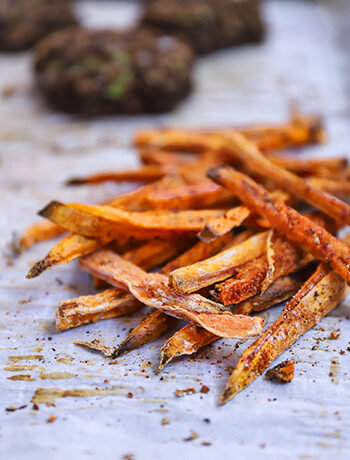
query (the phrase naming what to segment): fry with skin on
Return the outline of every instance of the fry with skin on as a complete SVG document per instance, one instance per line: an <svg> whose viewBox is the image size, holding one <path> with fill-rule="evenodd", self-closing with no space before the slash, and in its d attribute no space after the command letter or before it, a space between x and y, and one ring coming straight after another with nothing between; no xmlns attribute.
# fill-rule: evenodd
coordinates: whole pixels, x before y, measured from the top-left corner
<svg viewBox="0 0 350 460"><path fill-rule="evenodd" d="M22 234L18 244L20 252L28 249L40 242L52 239L57 237L65 233L64 229L48 220L43 220L45 221L40 221L26 228Z"/></svg>
<svg viewBox="0 0 350 460"><path fill-rule="evenodd" d="M281 316L265 331L263 335L244 352L235 368L221 397L220 404L224 404L253 381L257 377L262 374L269 365L298 339L338 305L344 298L347 292L345 281L334 271L330 271L326 264L320 264L317 270L304 284L298 292L286 306Z"/></svg>
<svg viewBox="0 0 350 460"><path fill-rule="evenodd" d="M330 264L332 268L348 282L350 282L350 248L345 244L333 236L324 229L298 213L280 200L269 198L266 190L261 186L244 174L240 173L229 167L215 168L209 172L209 176L218 183L225 186L239 197L245 204L270 221L270 225L286 235L286 237L298 244L316 258Z"/></svg>
<svg viewBox="0 0 350 460"><path fill-rule="evenodd" d="M350 206L337 198L308 183L302 178L272 162L260 152L256 145L237 132L232 132L225 134L222 147L236 160L241 161L244 166L250 171L271 181L300 199L309 203L343 224L350 224Z"/></svg>
<svg viewBox="0 0 350 460"><path fill-rule="evenodd" d="M120 237L125 234L131 235L139 239L159 236L162 237L169 237L187 233L193 235L200 231L209 220L223 215L225 211L218 209L193 211L189 210L176 212L160 211L130 212L108 206L99 206L75 203L71 204L63 204L55 201L50 203L44 209L39 212L41 216L45 217L71 231L87 237L111 240Z"/></svg>
<svg viewBox="0 0 350 460"><path fill-rule="evenodd" d="M169 283L178 291L184 293L190 293L228 278L232 275L237 267L260 256L266 252L266 243L268 232L262 232L253 236L242 243L225 250L208 259L202 261L173 271L169 275Z"/></svg>
<svg viewBox="0 0 350 460"><path fill-rule="evenodd" d="M174 321L168 320L169 316L156 309L148 315L128 336L119 346L115 356L132 351L156 339L162 335L168 330L174 326ZM223 237L209 243L205 243L200 241L185 252L181 254L166 265L161 268L161 273L166 274L173 270L189 263L193 263L208 257L216 253L221 249L227 246L238 244L251 234L247 230L235 236L228 234Z"/></svg>
<svg viewBox="0 0 350 460"><path fill-rule="evenodd" d="M114 253L104 250L81 259L80 264L83 269L106 280L116 286L127 290L142 303L160 310L172 316L192 322L220 336L229 337L241 337L259 335L262 329L262 319L258 317L253 318L240 315L233 315L226 311L222 311L222 306L211 301L197 294L185 295L178 292L168 286L168 277L158 273L147 273Z"/></svg>

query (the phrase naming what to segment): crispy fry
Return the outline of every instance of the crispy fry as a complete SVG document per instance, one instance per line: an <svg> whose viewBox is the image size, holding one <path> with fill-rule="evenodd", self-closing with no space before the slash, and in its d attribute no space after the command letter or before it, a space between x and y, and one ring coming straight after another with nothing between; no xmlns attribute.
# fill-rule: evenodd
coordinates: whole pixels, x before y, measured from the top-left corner
<svg viewBox="0 0 350 460"><path fill-rule="evenodd" d="M90 238L86 238L78 234L72 233L63 238L59 243L55 245L47 255L33 265L26 276L29 279L37 277L44 271L58 264L67 263L75 258L88 254L103 246L103 243L97 240Z"/></svg>
<svg viewBox="0 0 350 460"><path fill-rule="evenodd" d="M81 178L73 178L67 181L65 185L81 185L85 184L96 185L107 181L120 182L152 182L161 178L165 176L170 171L169 168L165 168L164 166L151 165L147 165L135 170L129 170L117 172L112 172L101 173Z"/></svg>
<svg viewBox="0 0 350 460"><path fill-rule="evenodd" d="M313 186L300 177L280 167L272 162L260 152L256 145L237 132L230 132L225 135L225 139L222 148L232 155L234 159L240 161L251 171L273 182L282 188L285 189L302 200L307 202L344 224L350 224L350 206L339 199Z"/></svg>
<svg viewBox="0 0 350 460"><path fill-rule="evenodd" d="M65 233L64 229L53 223L50 221L46 220L44 221L40 221L26 228L23 233L19 241L19 251L23 251L28 249L40 242L52 239Z"/></svg>
<svg viewBox="0 0 350 460"><path fill-rule="evenodd" d="M215 217L220 217L224 214L224 210L205 210L172 212L162 211L130 212L108 206L100 206L81 204L64 204L57 202L52 202L39 212L39 214L61 225L68 230L87 237L105 239L109 240L119 237L125 233L140 238L160 236L167 237L186 233L193 235L201 230L209 220Z"/></svg>
<svg viewBox="0 0 350 460"><path fill-rule="evenodd" d="M262 319L258 317L253 318L237 315L222 311L222 306L208 300L198 294L186 295L179 293L168 286L168 280L166 276L156 273L147 273L110 251L100 251L81 260L81 265L83 269L106 280L112 284L129 290L139 301L156 308L172 316L192 322L220 336L229 337L238 337L257 335L261 332Z"/></svg>
<svg viewBox="0 0 350 460"><path fill-rule="evenodd" d="M198 161L198 156L187 153L182 153L156 149L141 149L139 152L139 156L142 163L147 164L170 166L177 166L190 165Z"/></svg>
<svg viewBox="0 0 350 460"><path fill-rule="evenodd" d="M165 314L160 310L156 310L144 319L127 337L119 346L114 354L114 358L121 356L143 346L144 345L158 338L176 324L177 320L173 317Z"/></svg>
<svg viewBox="0 0 350 460"><path fill-rule="evenodd" d="M244 388L263 372L271 363L299 338L316 324L342 301L346 293L346 282L334 271L330 271L326 265L321 264L315 272L286 306L281 316L265 331L263 335L244 352L235 368L221 397L220 403L223 404Z"/></svg>
<svg viewBox="0 0 350 460"><path fill-rule="evenodd" d="M341 198L348 199L350 195L350 181L342 179L333 180L331 179L319 177L306 177L307 182L313 186L321 189L328 193L329 193Z"/></svg>
<svg viewBox="0 0 350 460"><path fill-rule="evenodd" d="M188 324L178 331L166 341L161 350L161 354L158 372L160 372L172 359L185 355L190 355L197 352L201 348L208 345L219 338L218 336L204 329L193 324Z"/></svg>
<svg viewBox="0 0 350 460"><path fill-rule="evenodd" d="M236 267L261 256L266 250L266 240L269 232L263 232L257 234L240 244L227 249L208 259L176 270L170 273L169 278L169 282L177 291L185 293L193 292L210 285L228 278L234 273Z"/></svg>
<svg viewBox="0 0 350 460"><path fill-rule="evenodd" d="M247 300L235 305L235 313L244 314L248 315L252 312L257 312L262 311L287 299L296 293L305 279L305 275L298 272L296 273L279 278L262 294L258 294L252 297Z"/></svg>
<svg viewBox="0 0 350 460"><path fill-rule="evenodd" d="M257 144L261 150L265 151L274 150L283 150L292 147L298 147L309 144L316 143L322 143L325 139L325 135L322 123L319 117L305 116L299 114L295 114L290 122L284 125L278 126L260 126L249 128L244 128L238 130L253 142ZM138 132L134 139L134 145L141 147L149 146L147 147L159 148L167 150L173 150L193 152L202 152L213 147L216 151L217 144L216 141L220 133L230 131L229 127L228 129L216 131L211 130L203 131L187 131L172 129L150 130L143 130Z"/></svg>
<svg viewBox="0 0 350 460"><path fill-rule="evenodd" d="M312 158L302 159L299 157L276 153L268 155L268 157L271 161L281 167L302 176L322 176L331 177L335 174L342 174L348 165L348 161L346 157L336 158Z"/></svg>
<svg viewBox="0 0 350 460"><path fill-rule="evenodd" d="M224 167L211 170L209 176L214 180L221 184L226 186L238 196L244 203L269 220L272 226L284 233L286 237L294 241L316 258L330 263L333 269L343 277L348 282L350 282L350 250L348 246L334 237L324 229L303 216L279 200L269 198L266 190L244 174L240 173L229 167Z"/></svg>

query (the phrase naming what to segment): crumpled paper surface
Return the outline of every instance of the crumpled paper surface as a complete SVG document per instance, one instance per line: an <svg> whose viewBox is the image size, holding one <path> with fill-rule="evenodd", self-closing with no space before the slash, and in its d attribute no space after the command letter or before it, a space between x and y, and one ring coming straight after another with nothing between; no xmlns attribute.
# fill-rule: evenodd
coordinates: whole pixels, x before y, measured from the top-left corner
<svg viewBox="0 0 350 460"><path fill-rule="evenodd" d="M101 342L113 346L119 343L144 315L145 311L60 333L54 329L54 311L58 301L93 292L89 276L79 271L75 263L56 268L33 280L26 280L25 275L31 264L47 252L52 243L42 243L14 260L7 242L36 219L35 212L50 200L95 202L129 189L129 185L106 184L94 187L64 187L64 180L73 176L137 165L137 158L129 143L136 128L166 124L192 126L233 125L286 119L291 102L304 110L323 114L330 134L330 143L306 151L310 155L349 154L349 57L343 48L349 9L345 2L266 1L264 7L269 33L264 45L220 52L199 60L196 67L196 92L176 112L165 116L143 117L118 117L88 121L78 121L50 111L37 94L32 82L29 54L0 55L0 204L1 257L0 262L0 458L17 459L72 459L107 458L133 460L192 458L210 460L218 458L259 459L322 459L350 457L350 348L350 308L348 300L275 361L295 360L296 374L292 383L284 386L273 384L261 377L222 408L217 403L232 368L249 342L221 340L192 357L171 363L160 376L154 373L163 339L121 358L113 366L103 357L73 344L73 340L101 338ZM82 1L79 7L83 20L93 26L118 24L123 26L137 16L137 2ZM209 394L197 392L178 399L174 394L176 389L193 388L198 391L203 384L209 387ZM31 400L37 388L42 388L42 402L35 411ZM274 308L264 317L269 323L277 317L282 308ZM78 389L91 390L97 388L95 396L80 397ZM72 391L55 393L57 399L52 399L53 388ZM337 340L329 339L333 330L341 333Z"/></svg>

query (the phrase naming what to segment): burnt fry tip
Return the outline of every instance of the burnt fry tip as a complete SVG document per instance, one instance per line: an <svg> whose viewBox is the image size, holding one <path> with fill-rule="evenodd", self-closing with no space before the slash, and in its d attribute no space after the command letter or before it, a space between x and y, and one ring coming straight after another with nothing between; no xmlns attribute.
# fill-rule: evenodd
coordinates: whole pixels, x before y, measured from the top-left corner
<svg viewBox="0 0 350 460"><path fill-rule="evenodd" d="M42 217L44 217L50 219L50 217L52 214L52 212L56 207L64 205L61 202L57 201L51 201L50 203L46 205L43 209L39 210L37 214Z"/></svg>
<svg viewBox="0 0 350 460"><path fill-rule="evenodd" d="M47 256L37 262L31 267L26 276L27 279L32 279L37 277L43 273L46 270L54 263L51 257Z"/></svg>
<svg viewBox="0 0 350 460"><path fill-rule="evenodd" d="M86 183L86 180L83 178L71 178L73 179L69 179L63 183L65 184L63 185L69 186L73 186L82 185Z"/></svg>

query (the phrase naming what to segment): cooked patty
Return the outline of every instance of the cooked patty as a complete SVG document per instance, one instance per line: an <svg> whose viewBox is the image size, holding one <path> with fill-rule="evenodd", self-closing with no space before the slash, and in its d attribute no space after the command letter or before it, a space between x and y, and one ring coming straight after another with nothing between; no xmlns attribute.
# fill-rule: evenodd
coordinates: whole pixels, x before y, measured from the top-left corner
<svg viewBox="0 0 350 460"><path fill-rule="evenodd" d="M144 28L132 29L124 32L108 31L89 31L80 27L52 34L37 45L35 53L35 68L38 84L51 104L60 110L72 113L87 115L122 113L131 114L169 111L188 95L191 89L193 54L189 46L176 38Z"/></svg>
<svg viewBox="0 0 350 460"><path fill-rule="evenodd" d="M67 27L76 24L76 20L71 1L67 0L0 0L0 50L7 51L19 51L31 48L36 42L50 33Z"/></svg>
<svg viewBox="0 0 350 460"><path fill-rule="evenodd" d="M177 34L188 42L198 54L205 54L221 48L252 42L262 41L264 29L260 11L260 0L147 0L141 22L145 24L157 27L169 33Z"/></svg>

